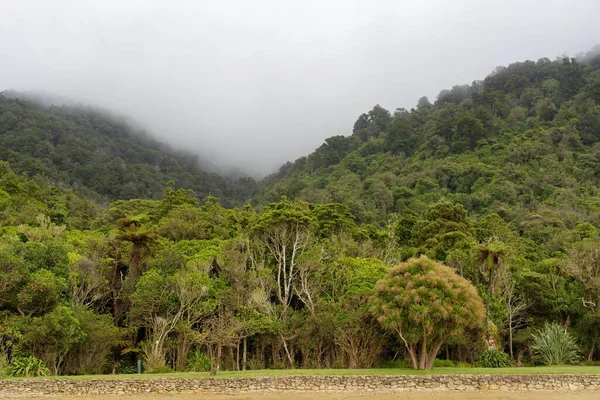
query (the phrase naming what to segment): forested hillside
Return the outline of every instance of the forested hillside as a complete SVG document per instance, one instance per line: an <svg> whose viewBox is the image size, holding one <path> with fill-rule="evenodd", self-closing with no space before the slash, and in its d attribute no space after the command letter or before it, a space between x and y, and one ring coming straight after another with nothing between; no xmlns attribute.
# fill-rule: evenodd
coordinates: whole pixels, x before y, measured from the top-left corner
<svg viewBox="0 0 600 400"><path fill-rule="evenodd" d="M279 173L265 179L263 190L258 197L260 204L275 201L281 196L316 203L338 202L346 204L359 221L383 228L394 226L399 243L409 253L432 251L439 244L416 230L423 224L429 207L440 200L462 205L470 218L499 218L520 242L530 244L537 257L546 258L557 252L564 252L582 229L597 227L599 222L600 173L600 57L590 55L579 61L567 58L551 61L547 59L512 64L506 68L499 68L484 80L442 91L434 105L422 97L414 110L398 109L392 114L378 105L357 119L352 136L333 136L313 153L283 167ZM446 259L446 249L437 251L437 258Z"/></svg>
<svg viewBox="0 0 600 400"><path fill-rule="evenodd" d="M90 108L69 106L44 106L33 97L11 92L4 96L0 92L0 160L8 161L14 171L31 177L38 175L44 176L60 187L73 189L80 193L98 200L109 200L139 198L159 199L168 181L173 180L177 186L194 190L196 197L201 198L207 195L220 196L227 205L242 204L250 198L255 184L252 178L244 178L234 181L200 169L198 156L181 151L174 151L171 147L152 138L125 118L112 115L105 111ZM18 97L24 97L32 101L22 100Z"/></svg>
<svg viewBox="0 0 600 400"><path fill-rule="evenodd" d="M499 69L484 80L442 91L434 105L422 97L415 109L390 112L378 106L358 118L351 136L330 137L321 148L265 179L251 204L242 205L252 186L240 187L182 164L184 159L115 124L78 110L64 108L41 109L21 101L0 99L0 157L0 200L0 358L14 373L21 364L56 374L133 372L136 359L143 359L145 371L287 368L302 367L350 368L408 364L420 369L440 365L511 365L598 362L600 332L600 56L586 58L528 61ZM561 338L559 361L545 357L544 335ZM112 200L106 207L92 200L95 196Z"/></svg>

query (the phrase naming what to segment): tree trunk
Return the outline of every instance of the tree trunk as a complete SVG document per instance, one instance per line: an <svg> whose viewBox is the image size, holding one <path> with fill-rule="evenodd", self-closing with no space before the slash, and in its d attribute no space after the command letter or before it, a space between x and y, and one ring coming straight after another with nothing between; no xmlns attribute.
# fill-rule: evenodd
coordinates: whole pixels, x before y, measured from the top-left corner
<svg viewBox="0 0 600 400"><path fill-rule="evenodd" d="M178 371L182 371L184 370L188 360L188 354L191 348L191 344L187 338L183 335L179 335L180 337L178 341L176 353L175 370Z"/></svg>
<svg viewBox="0 0 600 400"><path fill-rule="evenodd" d="M215 375L219 374L222 349L222 345L219 341L219 343L217 343L217 348L215 360L213 367L212 365L211 375Z"/></svg>
<svg viewBox="0 0 600 400"><path fill-rule="evenodd" d="M433 366L437 355L441 347L443 342L440 341L434 345L428 355L427 361L426 364L426 369L431 369Z"/></svg>
<svg viewBox="0 0 600 400"><path fill-rule="evenodd" d="M243 349L242 366L242 370L245 371L246 371L247 358L247 339L248 338L244 337L243 342Z"/></svg>
<svg viewBox="0 0 600 400"><path fill-rule="evenodd" d="M493 267L490 267L489 276L489 280L487 297L486 304L486 332L489 337L489 313L491 297L492 289L492 287Z"/></svg>
<svg viewBox="0 0 600 400"><path fill-rule="evenodd" d="M514 360L513 349L513 332L512 319L512 315L509 314L509 348L510 356L511 360Z"/></svg>
<svg viewBox="0 0 600 400"><path fill-rule="evenodd" d="M411 358L412 368L414 369L418 369L417 357L415 345L414 344L410 344L412 345L407 346L408 351Z"/></svg>
<svg viewBox="0 0 600 400"><path fill-rule="evenodd" d="M278 367L279 357L280 346L277 346L276 348L275 341L273 341L272 346L272 357L273 367L276 368Z"/></svg>
<svg viewBox="0 0 600 400"><path fill-rule="evenodd" d="M221 358L222 354L222 344L218 342L217 349L216 366L215 371L215 375L219 373L220 369Z"/></svg>
<svg viewBox="0 0 600 400"><path fill-rule="evenodd" d="M490 343L490 326L489 312L491 299L492 289L493 267L494 266L489 266L489 276L488 289L486 305L486 340L488 343L488 348L491 348Z"/></svg>
<svg viewBox="0 0 600 400"><path fill-rule="evenodd" d="M240 369L240 341L238 340L236 348L236 370L239 371Z"/></svg>
<svg viewBox="0 0 600 400"><path fill-rule="evenodd" d="M234 348L232 345L228 345L230 346L227 346L227 359L232 365L235 363Z"/></svg>
<svg viewBox="0 0 600 400"><path fill-rule="evenodd" d="M421 345L421 349L419 353L419 369L422 370L426 369L427 359L428 359L427 344L427 337L425 336L422 340Z"/></svg>
<svg viewBox="0 0 600 400"><path fill-rule="evenodd" d="M294 362L289 350L288 349L287 343L282 334L281 337L281 338L283 342L283 346L287 357L290 364L290 368L294 369Z"/></svg>

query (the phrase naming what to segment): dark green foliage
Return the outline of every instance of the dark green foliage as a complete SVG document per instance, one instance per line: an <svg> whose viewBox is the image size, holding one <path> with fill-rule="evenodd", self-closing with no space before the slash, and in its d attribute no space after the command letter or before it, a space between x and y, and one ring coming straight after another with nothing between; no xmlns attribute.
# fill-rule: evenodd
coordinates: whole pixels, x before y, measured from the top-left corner
<svg viewBox="0 0 600 400"><path fill-rule="evenodd" d="M446 360L438 359L436 358L434 362L433 368L452 368L456 367L456 363L451 360Z"/></svg>
<svg viewBox="0 0 600 400"><path fill-rule="evenodd" d="M171 367L167 366L156 366L158 367L153 367L150 369L146 371L146 373L155 374L159 374L172 373L173 371L173 369Z"/></svg>
<svg viewBox="0 0 600 400"><path fill-rule="evenodd" d="M160 197L167 182L174 181L180 186L193 190L198 199L210 194L223 198L227 205L235 205L246 201L254 191L254 185L246 179L238 183L201 170L197 156L188 153L176 151L152 138L125 118L115 116L100 110L62 106L43 107L34 103L14 98L9 99L0 93L0 159L8 161L16 172L30 176L42 175L64 187L69 187L89 197L110 200L139 198L156 199ZM19 97L18 93L10 93L10 97Z"/></svg>
<svg viewBox="0 0 600 400"><path fill-rule="evenodd" d="M492 349L487 349L480 353L477 359L476 364L477 367L490 368L504 368L511 367L511 363L509 355L495 348L490 348Z"/></svg>
<svg viewBox="0 0 600 400"><path fill-rule="evenodd" d="M344 152L336 152L340 161L330 158L326 165L316 160L321 158L319 150L289 166L276 182L265 180L265 189L256 199L262 204L277 200L282 193L291 198L321 203L334 201L346 204L359 221L384 225L388 215L409 209L420 214L429 205L443 199L463 205L470 215L484 215L493 211L509 223L523 222L528 215L554 213L563 223L573 211L581 220L590 222L590 204L600 183L600 175L595 160L599 104L586 94L596 87L598 71L588 64L570 60L545 61L517 63L496 72L481 82L475 82L470 87L457 86L441 96L435 104L387 116L378 106L358 119L352 136L346 138L336 137L337 142L357 138L365 142L356 147L344 147ZM538 233L525 226L526 233L541 245L554 235L550 226Z"/></svg>
<svg viewBox="0 0 600 400"><path fill-rule="evenodd" d="M379 368L399 368L403 369L406 368L410 368L410 366L405 360L401 359L396 359L398 360L389 360L382 362L379 366Z"/></svg>

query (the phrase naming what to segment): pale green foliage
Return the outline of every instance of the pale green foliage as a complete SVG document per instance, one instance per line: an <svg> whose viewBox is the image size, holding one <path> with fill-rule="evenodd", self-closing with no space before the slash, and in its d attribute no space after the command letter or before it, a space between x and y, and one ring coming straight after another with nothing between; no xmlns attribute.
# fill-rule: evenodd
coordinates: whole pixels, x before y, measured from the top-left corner
<svg viewBox="0 0 600 400"><path fill-rule="evenodd" d="M373 258L358 258L344 257L339 260L340 267L345 273L347 281L344 284L344 289L346 294L353 294L358 295L370 293L378 280L384 277L389 267L380 260Z"/></svg>
<svg viewBox="0 0 600 400"><path fill-rule="evenodd" d="M569 333L566 327L559 326L558 324L550 324L546 323L544 328L533 334L533 338L534 344L530 347L536 360L546 365L577 364L581 359L580 350L575 338Z"/></svg>
<svg viewBox="0 0 600 400"><path fill-rule="evenodd" d="M205 354L199 350L196 350L189 356L187 364L187 369L191 371L198 372L205 372L210 370L210 358Z"/></svg>
<svg viewBox="0 0 600 400"><path fill-rule="evenodd" d="M486 368L503 368L510 367L511 363L509 355L497 349L490 348L483 351L478 357L476 362L476 366Z"/></svg>
<svg viewBox="0 0 600 400"><path fill-rule="evenodd" d="M35 218L39 225L38 227L32 227L25 225L19 226L20 232L24 235L31 241L35 241L56 240L60 239L62 235L66 228L66 225L58 226L51 222L50 217L40 214Z"/></svg>
<svg viewBox="0 0 600 400"><path fill-rule="evenodd" d="M23 313L30 315L39 315L49 311L58 303L62 292L66 286L66 281L62 278L57 276L51 271L44 269L40 269L31 275L28 282L20 292L17 297L19 308Z"/></svg>
<svg viewBox="0 0 600 400"><path fill-rule="evenodd" d="M143 355L144 361L144 367L148 372L152 372L158 368L165 367L165 352L163 346L154 346L152 338L148 340L141 343L140 346Z"/></svg>
<svg viewBox="0 0 600 400"><path fill-rule="evenodd" d="M7 372L9 376L18 377L32 377L45 376L50 374L49 370L46 366L43 361L33 356L29 356L27 357L16 357L8 368Z"/></svg>

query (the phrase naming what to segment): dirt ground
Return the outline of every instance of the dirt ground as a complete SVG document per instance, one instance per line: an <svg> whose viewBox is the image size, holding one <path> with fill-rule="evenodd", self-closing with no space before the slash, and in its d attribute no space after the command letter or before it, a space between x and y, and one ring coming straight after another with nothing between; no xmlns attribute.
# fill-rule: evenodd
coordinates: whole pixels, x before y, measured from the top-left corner
<svg viewBox="0 0 600 400"><path fill-rule="evenodd" d="M511 393L501 392L479 392L457 393L431 392L385 394L311 393L306 394L292 393L261 393L226 395L180 394L173 395L159 394L116 396L77 396L34 398L28 400L114 400L118 399L129 400L277 400L281 399L290 400L367 400L371 399L382 400L532 400L536 399L551 400L600 400L600 392L589 392L515 392Z"/></svg>

